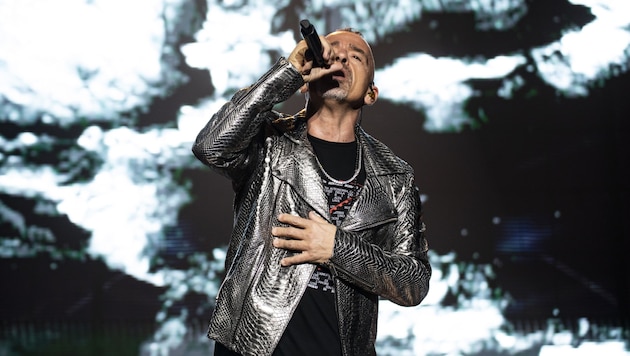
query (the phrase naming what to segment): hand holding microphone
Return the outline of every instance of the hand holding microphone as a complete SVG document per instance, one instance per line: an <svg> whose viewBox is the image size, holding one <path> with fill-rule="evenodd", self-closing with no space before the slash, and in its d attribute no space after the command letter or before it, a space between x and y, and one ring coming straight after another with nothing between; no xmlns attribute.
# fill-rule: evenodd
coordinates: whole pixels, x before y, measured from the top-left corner
<svg viewBox="0 0 630 356"><path fill-rule="evenodd" d="M319 79L326 75L342 69L341 63L337 62L333 62L329 64L330 57L334 55L330 44L320 37L312 24L307 19L300 21L300 28L304 41L300 41L289 56L288 59L291 63L303 77L305 84ZM308 87L305 86L300 89L301 93L306 91Z"/></svg>
<svg viewBox="0 0 630 356"><path fill-rule="evenodd" d="M318 34L313 25L306 19L300 21L300 29L303 37L308 47L306 55L308 59L310 56L313 60L313 67L325 67L326 63L324 59L322 54L323 50L322 44Z"/></svg>

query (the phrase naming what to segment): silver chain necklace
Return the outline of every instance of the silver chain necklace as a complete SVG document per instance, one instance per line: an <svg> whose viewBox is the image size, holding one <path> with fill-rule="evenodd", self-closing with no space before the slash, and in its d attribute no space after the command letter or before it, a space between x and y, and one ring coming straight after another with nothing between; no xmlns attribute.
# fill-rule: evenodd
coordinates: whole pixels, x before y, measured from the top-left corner
<svg viewBox="0 0 630 356"><path fill-rule="evenodd" d="M316 161L319 168L326 178L332 182L336 184L341 185L349 183L355 180L360 173L362 166L362 153L361 146L357 140L357 159L355 162L355 170L353 176L346 180L340 180L336 179L329 175L323 167L316 154L315 155Z"/></svg>

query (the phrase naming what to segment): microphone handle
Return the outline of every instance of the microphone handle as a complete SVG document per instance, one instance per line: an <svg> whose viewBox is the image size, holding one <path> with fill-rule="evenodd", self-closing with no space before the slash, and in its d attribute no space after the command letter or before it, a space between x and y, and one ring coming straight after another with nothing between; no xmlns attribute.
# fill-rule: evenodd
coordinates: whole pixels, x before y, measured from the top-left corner
<svg viewBox="0 0 630 356"><path fill-rule="evenodd" d="M323 49L319 36L313 25L309 20L305 19L300 21L301 32L304 39L308 47L307 54L307 58L311 55L313 59L313 67L325 67L326 63L322 55Z"/></svg>

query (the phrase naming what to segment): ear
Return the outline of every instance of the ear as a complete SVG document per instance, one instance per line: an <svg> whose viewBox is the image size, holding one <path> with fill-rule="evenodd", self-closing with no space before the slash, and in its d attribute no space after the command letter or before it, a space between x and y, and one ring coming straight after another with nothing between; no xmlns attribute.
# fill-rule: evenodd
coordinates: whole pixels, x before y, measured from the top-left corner
<svg viewBox="0 0 630 356"><path fill-rule="evenodd" d="M372 105L377 101L379 92L378 87L372 84L368 89L364 97L364 104L370 106L368 105Z"/></svg>
<svg viewBox="0 0 630 356"><path fill-rule="evenodd" d="M309 87L308 83L306 83L300 87L299 91L303 94L308 92L309 88Z"/></svg>

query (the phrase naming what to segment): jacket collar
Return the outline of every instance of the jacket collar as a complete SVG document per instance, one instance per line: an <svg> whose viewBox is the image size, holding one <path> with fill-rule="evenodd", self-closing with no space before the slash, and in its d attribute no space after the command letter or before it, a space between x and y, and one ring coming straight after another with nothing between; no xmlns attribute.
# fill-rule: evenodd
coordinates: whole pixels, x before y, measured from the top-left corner
<svg viewBox="0 0 630 356"><path fill-rule="evenodd" d="M356 125L355 130L355 134L363 152L364 165L366 166L366 172L369 176L370 172L376 176L383 176L393 174L403 174L407 170L398 157L393 154L391 150L382 143L364 131L360 125ZM302 110L296 114L278 119L273 124L276 128L283 132L286 137L295 144L295 149L307 149L314 158L314 152L307 138L306 121L306 110ZM314 161L308 164L317 163Z"/></svg>
<svg viewBox="0 0 630 356"><path fill-rule="evenodd" d="M356 126L356 136L363 153L363 161L366 172L366 180L359 197L355 202L350 212L341 226L350 230L359 230L380 224L396 218L396 214L393 194L386 181L386 176L405 173L405 170L400 161L388 148L365 132L361 127ZM295 118L293 129L284 133L288 140L279 140L278 144L284 147L278 147L283 154L274 171L274 175L291 185L294 190L321 216L329 220L328 206L314 152L307 138L306 123L302 111L292 118Z"/></svg>

